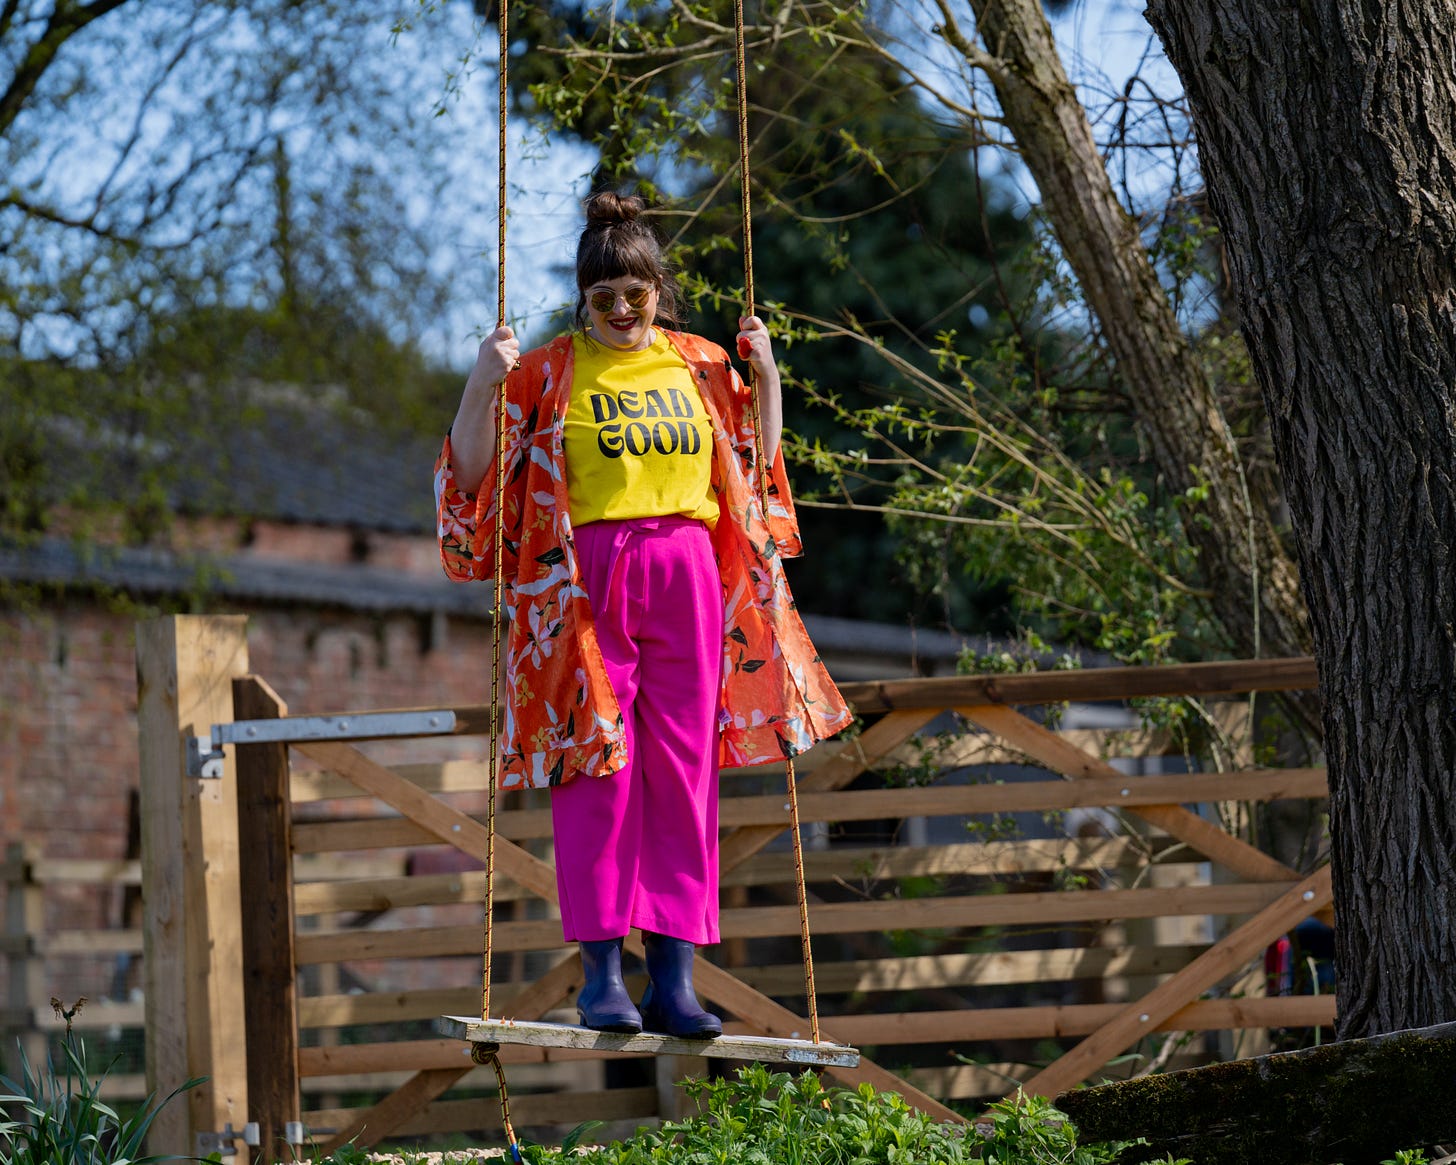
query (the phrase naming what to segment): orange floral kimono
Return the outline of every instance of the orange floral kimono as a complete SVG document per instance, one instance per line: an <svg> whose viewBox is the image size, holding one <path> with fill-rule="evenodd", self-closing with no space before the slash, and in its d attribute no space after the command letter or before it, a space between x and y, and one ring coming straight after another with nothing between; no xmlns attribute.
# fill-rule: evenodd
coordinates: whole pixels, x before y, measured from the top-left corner
<svg viewBox="0 0 1456 1165"><path fill-rule="evenodd" d="M605 776L625 766L623 718L602 659L573 544L562 433L574 368L569 335L527 353L505 383L503 601L510 623L506 646L501 788L549 787L583 774ZM720 764L764 764L795 755L848 726L852 716L812 646L790 594L781 561L802 551L781 454L773 463L766 516L751 474L755 457L750 393L721 347L688 333L665 332L694 375L715 430L711 484L721 506L712 540L725 600L725 631L721 664ZM490 580L494 577L495 462L479 484L456 481L448 436L435 468L438 534L445 573L454 580Z"/></svg>

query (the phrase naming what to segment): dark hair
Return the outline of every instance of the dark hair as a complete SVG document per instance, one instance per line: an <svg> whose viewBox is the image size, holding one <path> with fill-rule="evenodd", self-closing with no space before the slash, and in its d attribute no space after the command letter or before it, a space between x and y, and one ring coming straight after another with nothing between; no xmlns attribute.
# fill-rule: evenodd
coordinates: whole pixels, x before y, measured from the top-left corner
<svg viewBox="0 0 1456 1165"><path fill-rule="evenodd" d="M575 314L578 327L587 324L585 288L625 276L635 277L655 285L659 292L657 318L671 324L679 324L680 297L675 274L664 259L661 241L646 216L646 202L638 195L621 195L609 190L595 192L585 203L586 226L578 242L576 265L578 296Z"/></svg>

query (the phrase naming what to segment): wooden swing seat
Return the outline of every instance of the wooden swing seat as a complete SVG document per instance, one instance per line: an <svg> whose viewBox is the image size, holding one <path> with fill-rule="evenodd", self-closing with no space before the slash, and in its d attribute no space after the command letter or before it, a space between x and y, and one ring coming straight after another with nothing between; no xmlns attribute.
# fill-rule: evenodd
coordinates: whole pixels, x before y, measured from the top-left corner
<svg viewBox="0 0 1456 1165"><path fill-rule="evenodd" d="M795 1039L726 1034L712 1039L689 1039L656 1033L624 1034L600 1032L578 1025L455 1016L444 1016L451 1035L477 1045L522 1045L661 1055L687 1055L750 1061L799 1064L821 1067L857 1067L860 1057L859 1050L848 1046Z"/></svg>

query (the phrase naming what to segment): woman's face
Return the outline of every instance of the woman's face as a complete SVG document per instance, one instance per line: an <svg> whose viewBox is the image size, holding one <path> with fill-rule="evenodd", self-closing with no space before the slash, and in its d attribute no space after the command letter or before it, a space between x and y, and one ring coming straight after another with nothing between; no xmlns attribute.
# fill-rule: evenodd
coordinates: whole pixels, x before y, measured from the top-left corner
<svg viewBox="0 0 1456 1165"><path fill-rule="evenodd" d="M652 339L652 327L659 301L658 287L653 283L631 275L596 283L583 289L589 322L588 333L599 342L619 351L634 351L648 347Z"/></svg>

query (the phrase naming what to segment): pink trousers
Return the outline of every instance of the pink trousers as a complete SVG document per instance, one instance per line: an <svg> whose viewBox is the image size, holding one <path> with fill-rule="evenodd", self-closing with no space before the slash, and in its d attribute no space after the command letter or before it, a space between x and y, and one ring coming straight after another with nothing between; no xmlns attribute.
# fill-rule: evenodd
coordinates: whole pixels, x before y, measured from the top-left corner
<svg viewBox="0 0 1456 1165"><path fill-rule="evenodd" d="M724 614L722 587L706 526L694 519L669 517L588 523L576 529L574 539L603 657L625 720L628 765L608 778L578 776L551 790L557 875L565 941L593 941L626 936L633 927L704 945L719 942L718 879L718 717Z"/></svg>

